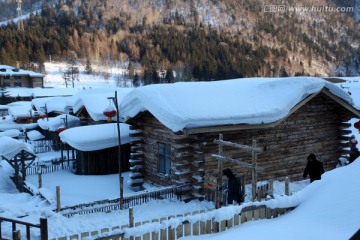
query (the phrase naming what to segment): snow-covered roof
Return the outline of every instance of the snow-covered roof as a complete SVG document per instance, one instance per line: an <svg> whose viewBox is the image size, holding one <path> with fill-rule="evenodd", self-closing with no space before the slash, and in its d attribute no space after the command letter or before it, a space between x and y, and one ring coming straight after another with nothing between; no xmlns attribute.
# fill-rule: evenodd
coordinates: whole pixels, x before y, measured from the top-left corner
<svg viewBox="0 0 360 240"><path fill-rule="evenodd" d="M8 110L9 115L13 116L15 119L22 118L26 118L31 117L31 115L30 111L32 110L30 105L19 105L17 106L10 106Z"/></svg>
<svg viewBox="0 0 360 240"><path fill-rule="evenodd" d="M109 105L115 108L113 101L108 99L110 97L115 97L115 91L117 91L118 97L118 102L122 102L126 95L134 89L131 88L119 88L115 89L100 89L96 91L91 91L86 94L86 91L78 95L76 100L73 104L73 112L76 113L84 107L85 107L91 118L95 121L107 120L107 117L103 113L105 109L109 107Z"/></svg>
<svg viewBox="0 0 360 240"><path fill-rule="evenodd" d="M8 105L0 105L0 110L6 110L10 107Z"/></svg>
<svg viewBox="0 0 360 240"><path fill-rule="evenodd" d="M14 138L19 137L20 133L21 132L17 129L9 129L11 130L6 130L2 132L0 132L0 137L6 136Z"/></svg>
<svg viewBox="0 0 360 240"><path fill-rule="evenodd" d="M109 123L107 124L102 124L85 126L68 129L60 133L59 135L62 141L67 143L74 148L83 151L92 151L104 149L113 147L118 146L118 142L117 123ZM132 139L129 135L131 131L130 129L130 125L121 123L120 127L121 145L129 143Z"/></svg>
<svg viewBox="0 0 360 240"><path fill-rule="evenodd" d="M348 103L353 105L353 101L349 94L334 84L320 78L308 77L291 77L287 78L252 78L228 80L211 82L181 82L173 84L159 84L140 87L129 93L126 97L120 104L120 114L122 119L126 121L141 112L148 111L158 119L163 124L168 128L175 132L185 129L200 127L218 126L244 124L253 124L272 123L285 117L294 106L311 94L318 93L325 87L336 96L340 97Z"/></svg>
<svg viewBox="0 0 360 240"><path fill-rule="evenodd" d="M24 150L29 153L35 155L33 146L32 145L19 140L17 140L7 136L2 136L4 137L0 137L0 156L4 157L9 160L11 159L23 150Z"/></svg>
<svg viewBox="0 0 360 240"><path fill-rule="evenodd" d="M61 114L61 115L54 117L50 118L38 119L37 122L39 126L39 127L45 130L54 131L58 130L59 127L65 127L64 124L64 120L62 120L66 118L67 115L67 122L68 128L70 128L80 126L80 119L77 117L71 115L65 114Z"/></svg>
<svg viewBox="0 0 360 240"><path fill-rule="evenodd" d="M45 97L66 96L71 96L79 92L79 89L73 88L27 88L21 87L11 88L9 87L5 89L9 92L9 93L11 97L19 97L17 96L24 97L31 97L35 98L40 97Z"/></svg>
<svg viewBox="0 0 360 240"><path fill-rule="evenodd" d="M48 113L53 112L59 112L68 113L69 111L68 107L67 106L67 100L71 97L46 97L42 98L36 98L32 100L32 105L38 110L45 111L45 106L46 104L46 109Z"/></svg>
<svg viewBox="0 0 360 240"><path fill-rule="evenodd" d="M4 123L0 123L0 131L4 131L13 129L22 130L26 130L33 129L39 126L38 125L37 123L30 123L20 124L13 122L6 122Z"/></svg>
<svg viewBox="0 0 360 240"><path fill-rule="evenodd" d="M39 140L45 138L44 135L42 135L39 131L35 130L33 130L28 132L27 131L27 136L30 141L34 141Z"/></svg>
<svg viewBox="0 0 360 240"><path fill-rule="evenodd" d="M26 75L32 77L44 77L44 75L42 74L31 71L16 68L6 65L0 65L0 76L9 76L18 75L16 76L23 75L23 76Z"/></svg>

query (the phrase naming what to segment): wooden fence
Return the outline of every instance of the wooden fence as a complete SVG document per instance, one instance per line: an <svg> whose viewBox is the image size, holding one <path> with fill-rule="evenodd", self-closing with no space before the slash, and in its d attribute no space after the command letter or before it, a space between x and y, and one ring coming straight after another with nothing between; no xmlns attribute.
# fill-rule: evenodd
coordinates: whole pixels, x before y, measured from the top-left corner
<svg viewBox="0 0 360 240"><path fill-rule="evenodd" d="M147 202L152 199L166 199L175 198L180 199L183 191L183 186L173 186L157 190L144 192L129 196L125 196L123 199L123 204L124 208L128 208L136 205L140 205ZM120 198L116 198L118 199L97 201L90 203L82 204L74 206L59 209L63 216L70 217L76 214L82 215L91 213L104 212L108 212L120 209Z"/></svg>
<svg viewBox="0 0 360 240"><path fill-rule="evenodd" d="M34 141L26 141L29 143L33 146L34 146L34 149L35 153L41 153L48 152L53 150L53 141L51 140L38 140Z"/></svg>
<svg viewBox="0 0 360 240"><path fill-rule="evenodd" d="M39 173L40 172L43 174L50 173L63 170L69 170L73 168L73 166L72 162L63 162L63 164L62 165L59 158L57 162L56 160L56 163L52 163L51 165L42 165L30 167L26 168L26 174L27 176L31 175L35 175Z"/></svg>
<svg viewBox="0 0 360 240"><path fill-rule="evenodd" d="M81 238L89 237L100 240L126 240L130 239L139 240L173 240L187 236L195 236L221 232L225 231L246 222L261 219L272 219L284 214L289 211L293 210L295 208L278 208L272 209L263 204L259 206L251 206L242 208L241 213L234 213L234 216L226 220L216 221L214 216L211 212L222 210L221 209L206 211L205 210L171 216L165 218L155 219L148 221L138 222L134 224L134 227L129 227L129 225L117 226L88 232L84 232L80 234L75 234L71 236L51 239L52 240L83 239ZM143 228L147 229L154 229L154 232L144 232ZM195 219L202 219L193 222L192 218ZM179 224L173 224L177 222Z"/></svg>
<svg viewBox="0 0 360 240"><path fill-rule="evenodd" d="M39 228L40 230L40 239L43 240L48 240L48 226L47 219L45 218L40 218L40 224L34 224L26 222L16 220L7 218L0 217L0 239L3 239L2 232L2 224L3 222L7 222L11 223L12 227L12 239L16 240L20 240L21 239L20 234L20 230L17 230L16 226L17 224L22 225L24 225L26 229L26 239L30 240L30 228Z"/></svg>

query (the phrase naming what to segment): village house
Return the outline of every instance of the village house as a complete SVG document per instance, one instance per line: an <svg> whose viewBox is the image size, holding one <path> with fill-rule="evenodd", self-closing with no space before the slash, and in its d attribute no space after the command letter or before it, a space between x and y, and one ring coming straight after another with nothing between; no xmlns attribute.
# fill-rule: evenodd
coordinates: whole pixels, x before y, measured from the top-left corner
<svg viewBox="0 0 360 240"><path fill-rule="evenodd" d="M25 70L20 69L5 65L0 65L0 86L13 87L21 87L34 88L38 87L40 88L44 87L44 80L43 82L44 75L42 74L31 71Z"/></svg>
<svg viewBox="0 0 360 240"><path fill-rule="evenodd" d="M116 123L116 109L114 104L115 90L118 97L118 101L122 101L126 94L133 89L116 88L118 89L95 89L80 92L67 101L67 106L80 122L81 127L65 130L60 136L62 144L70 146L74 152L74 159L76 163L76 174L89 175L110 174L119 172L119 166L117 157L119 142L117 136ZM128 124L120 124L121 131L121 172L129 171L130 145L130 129Z"/></svg>
<svg viewBox="0 0 360 240"><path fill-rule="evenodd" d="M294 77L277 79L267 78L240 79L214 82L194 82L152 85L138 88L130 93L120 105L120 113L123 120L139 132L139 140L133 142L132 148L134 152L132 161L138 165L139 173L147 180L157 184L166 185L188 184L192 189L192 197L205 197L204 178L218 174L218 161L212 154L218 154L218 144L214 143L221 133L225 141L251 146L254 140L261 151L257 156L257 166L263 170L258 172L258 181L271 179L282 180L287 177L293 180L301 179L309 154L314 153L323 164L326 170L334 169L340 157L348 155L347 141L351 135L349 119L360 117L359 111L353 107L353 100L349 94L336 85L320 78ZM223 155L248 164L252 164L252 155L235 148L223 147ZM223 160L223 168L230 167L236 175L244 175L247 183L251 182L251 171L239 164Z"/></svg>
<svg viewBox="0 0 360 240"><path fill-rule="evenodd" d="M119 167L118 150L119 142L117 128L117 123L107 123L105 124L101 124L77 127L66 130L60 133L61 141L69 145L75 150L76 174L83 175L101 175L119 173ZM131 131L129 124L120 124L121 166L121 171L125 172L129 170L130 144L132 139L130 136Z"/></svg>

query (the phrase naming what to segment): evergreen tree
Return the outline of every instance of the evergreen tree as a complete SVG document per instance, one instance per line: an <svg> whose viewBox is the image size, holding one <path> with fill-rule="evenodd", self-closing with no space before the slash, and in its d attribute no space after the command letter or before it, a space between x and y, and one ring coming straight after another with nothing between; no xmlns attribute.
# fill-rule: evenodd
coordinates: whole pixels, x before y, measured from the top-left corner
<svg viewBox="0 0 360 240"><path fill-rule="evenodd" d="M85 70L86 75L87 74L92 74L93 70L92 69L91 63L89 58L87 58Z"/></svg>
<svg viewBox="0 0 360 240"><path fill-rule="evenodd" d="M166 83L173 83L174 81L174 76L173 71L171 68L166 71L165 80Z"/></svg>
<svg viewBox="0 0 360 240"><path fill-rule="evenodd" d="M139 76L136 72L132 81L133 86L135 87L139 87L141 85L141 81Z"/></svg>
<svg viewBox="0 0 360 240"><path fill-rule="evenodd" d="M5 84L2 84L0 88L0 103L1 105L5 105L11 102L10 94L8 90L6 88Z"/></svg>

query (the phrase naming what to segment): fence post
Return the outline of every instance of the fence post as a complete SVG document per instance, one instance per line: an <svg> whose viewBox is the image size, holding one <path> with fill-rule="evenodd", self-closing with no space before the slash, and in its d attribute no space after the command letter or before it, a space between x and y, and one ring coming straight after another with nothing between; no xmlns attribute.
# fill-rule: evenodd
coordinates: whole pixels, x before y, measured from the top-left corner
<svg viewBox="0 0 360 240"><path fill-rule="evenodd" d="M289 177L286 177L285 180L285 195L289 196L290 195L289 188L289 181L290 183Z"/></svg>
<svg viewBox="0 0 360 240"><path fill-rule="evenodd" d="M131 206L129 209L129 227L132 228L134 227L134 220L133 209ZM135 238L132 236L130 236L130 240L132 240Z"/></svg>
<svg viewBox="0 0 360 240"><path fill-rule="evenodd" d="M20 230L17 230L13 232L13 240L20 240L21 238L20 234Z"/></svg>
<svg viewBox="0 0 360 240"><path fill-rule="evenodd" d="M41 167L38 167L38 187L39 189L42 188L42 172Z"/></svg>
<svg viewBox="0 0 360 240"><path fill-rule="evenodd" d="M48 225L47 218L40 218L40 226L41 240L48 240Z"/></svg>
<svg viewBox="0 0 360 240"><path fill-rule="evenodd" d="M57 212L60 212L61 208L60 195L60 186L56 186L56 200Z"/></svg>
<svg viewBox="0 0 360 240"><path fill-rule="evenodd" d="M268 196L269 194L272 198L273 197L274 187L273 189L273 184L274 180L272 179L271 179L269 181L269 187Z"/></svg>

